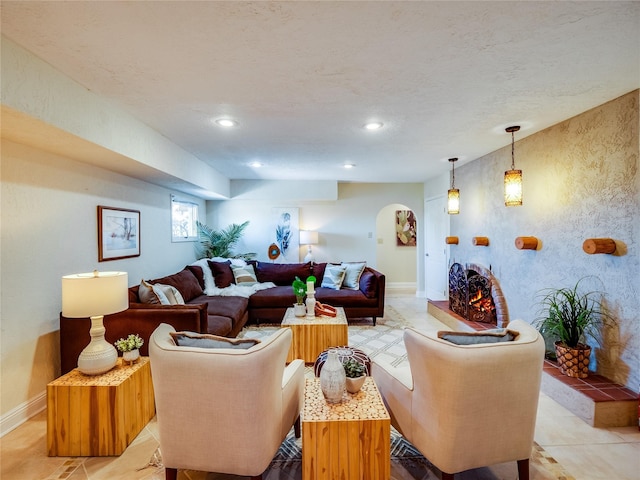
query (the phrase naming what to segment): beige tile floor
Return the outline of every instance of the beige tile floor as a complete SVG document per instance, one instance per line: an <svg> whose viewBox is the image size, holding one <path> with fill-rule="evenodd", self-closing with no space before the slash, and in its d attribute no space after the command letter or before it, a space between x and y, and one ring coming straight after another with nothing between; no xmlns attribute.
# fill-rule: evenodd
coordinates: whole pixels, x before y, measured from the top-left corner
<svg viewBox="0 0 640 480"><path fill-rule="evenodd" d="M0 439L0 480L51 480L55 479L80 480L159 480L164 478L163 470L148 464L158 446L156 419L150 422L121 456L82 458L48 457L46 453L46 412L42 412ZM545 395L541 393L535 440L549 455L557 460L571 476L577 480L640 480L640 432L636 427L614 428L593 428ZM426 314L426 301L408 292L388 291L386 302L417 328L440 329L444 326L434 318ZM181 474L178 478L187 480L187 476Z"/></svg>

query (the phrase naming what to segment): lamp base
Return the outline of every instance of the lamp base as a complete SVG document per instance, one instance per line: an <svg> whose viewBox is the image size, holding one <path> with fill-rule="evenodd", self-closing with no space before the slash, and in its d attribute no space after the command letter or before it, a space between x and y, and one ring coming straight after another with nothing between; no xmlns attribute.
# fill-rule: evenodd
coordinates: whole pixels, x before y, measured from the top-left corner
<svg viewBox="0 0 640 480"><path fill-rule="evenodd" d="M304 262L306 263L315 261L315 258L312 253L311 246L312 245L308 245L308 252L304 258Z"/></svg>
<svg viewBox="0 0 640 480"><path fill-rule="evenodd" d="M91 340L89 344L81 353L78 359L78 370L87 375L96 375L104 373L110 370L116 365L118 356L117 352L114 346L107 342L104 337L105 329L103 325L103 316L91 317L92 326L90 330Z"/></svg>

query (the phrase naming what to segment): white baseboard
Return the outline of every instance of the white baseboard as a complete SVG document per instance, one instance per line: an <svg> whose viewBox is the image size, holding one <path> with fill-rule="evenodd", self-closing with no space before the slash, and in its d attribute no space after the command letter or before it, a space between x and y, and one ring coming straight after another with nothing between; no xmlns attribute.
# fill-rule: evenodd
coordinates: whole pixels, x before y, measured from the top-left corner
<svg viewBox="0 0 640 480"><path fill-rule="evenodd" d="M43 391L42 393L8 412L0 418L0 437L2 437L16 428L37 414L46 409L46 391Z"/></svg>
<svg viewBox="0 0 640 480"><path fill-rule="evenodd" d="M386 289L389 290L415 290L416 288L416 282L387 282L386 285Z"/></svg>

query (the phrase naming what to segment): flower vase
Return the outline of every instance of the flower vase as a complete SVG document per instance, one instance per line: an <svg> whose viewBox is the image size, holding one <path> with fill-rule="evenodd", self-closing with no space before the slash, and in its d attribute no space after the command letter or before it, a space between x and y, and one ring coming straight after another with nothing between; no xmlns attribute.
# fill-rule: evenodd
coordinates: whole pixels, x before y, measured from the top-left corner
<svg viewBox="0 0 640 480"><path fill-rule="evenodd" d="M134 349L132 350L123 352L123 361L128 363L130 364L134 363L138 359L140 355L139 353L139 349Z"/></svg>
<svg viewBox="0 0 640 480"><path fill-rule="evenodd" d="M325 398L328 403L341 403L346 387L346 376L344 368L338 357L337 349L331 349L328 353L326 361L320 373L320 384L321 390Z"/></svg>
<svg viewBox="0 0 640 480"><path fill-rule="evenodd" d="M304 304L300 303L301 304L296 303L295 305L294 303L294 315L297 317L304 317L306 314L306 308Z"/></svg>

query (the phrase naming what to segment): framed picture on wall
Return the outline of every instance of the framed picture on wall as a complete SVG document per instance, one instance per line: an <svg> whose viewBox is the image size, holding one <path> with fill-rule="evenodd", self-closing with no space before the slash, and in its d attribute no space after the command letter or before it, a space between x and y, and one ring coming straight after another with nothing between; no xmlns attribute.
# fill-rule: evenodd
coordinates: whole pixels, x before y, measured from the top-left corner
<svg viewBox="0 0 640 480"><path fill-rule="evenodd" d="M416 221L415 216L412 210L397 210L395 217L395 225L397 246L411 246L415 247L417 239L416 236Z"/></svg>
<svg viewBox="0 0 640 480"><path fill-rule="evenodd" d="M140 256L140 211L134 210L102 206L98 206L98 253L100 262Z"/></svg>

